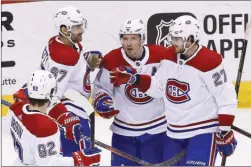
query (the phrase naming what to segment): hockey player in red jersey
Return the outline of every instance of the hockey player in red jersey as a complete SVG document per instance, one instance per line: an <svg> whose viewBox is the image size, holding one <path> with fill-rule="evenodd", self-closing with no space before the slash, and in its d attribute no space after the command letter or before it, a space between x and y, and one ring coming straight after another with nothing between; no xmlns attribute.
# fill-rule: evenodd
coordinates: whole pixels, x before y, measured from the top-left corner
<svg viewBox="0 0 251 167"><path fill-rule="evenodd" d="M133 86L152 97L164 99L165 105L165 109L167 113L167 143L162 147L165 147L164 159L168 159L184 149L186 149L186 156L176 165L187 166L185 165L213 166L215 162L215 158L218 150L222 156L222 154L229 156L234 153L237 142L231 129L231 126L235 118L234 113L236 109L237 105L236 93L233 85L227 76L227 72L224 66L224 61L221 55L215 52L210 50L203 46L199 45L199 27L197 19L190 16L181 16L172 23L169 30L172 46L167 48L167 52L158 69L154 76L132 73L133 69L130 67L122 67L125 69L116 68L111 71L111 82L117 87L125 84Z"/></svg>
<svg viewBox="0 0 251 167"><path fill-rule="evenodd" d="M2 120L6 131L12 136L14 147L18 155L18 156L13 165L18 166L27 166L25 165L34 166L83 166L98 165L100 161L100 154L101 150L97 148L88 149L88 148L72 153L72 157L62 157L60 154L61 141L60 143L60 131L57 123L50 117L46 113L47 107L56 94L57 88L57 83L54 77L50 72L43 70L38 70L33 73L27 84L28 90L28 103L23 101L15 103L11 106L7 116Z"/></svg>
<svg viewBox="0 0 251 167"><path fill-rule="evenodd" d="M65 132L62 136L62 150L64 156L71 156L72 152L79 150L79 133L72 133L77 129L82 129L85 135L89 136L89 127L88 118L85 109L72 101L64 97L65 90L72 89L79 92L88 99L91 91L90 76L91 71L100 65L101 61L101 53L98 51L92 51L83 53L82 45L80 43L82 40L82 35L86 29L87 25L87 22L82 13L74 7L68 6L60 9L55 13L54 18L55 26L59 33L60 34L51 38L45 48L42 55L42 60L40 65L40 69L50 71L56 79L58 83L58 90L56 95L58 98L53 99L47 113L60 124L65 127ZM27 100L27 88L24 87L14 94L14 101ZM89 146L89 143L84 143L85 146ZM73 119L80 116L80 119ZM83 130L80 126L86 127ZM64 121L67 119L72 121Z"/></svg>
<svg viewBox="0 0 251 167"><path fill-rule="evenodd" d="M120 29L119 36L121 41L122 47L113 50L104 56L102 64L103 68L99 72L94 82L93 101L93 106L100 116L106 118L114 118L111 128L113 133L112 140L112 146L120 150L151 163L158 163L162 162L164 148L163 147L166 136L166 117L164 111L163 99L156 99L142 92L138 88L128 85L124 85L118 88L113 86L110 82L110 77L109 72L114 68L121 66L130 66L136 69L136 70L131 72L136 73L137 69L139 73L150 75L154 75L159 64L165 54L166 48L155 45L144 45L146 30L142 20L126 20ZM135 166L140 165L117 155L112 153L111 162L111 166L118 166L122 165L127 166Z"/></svg>

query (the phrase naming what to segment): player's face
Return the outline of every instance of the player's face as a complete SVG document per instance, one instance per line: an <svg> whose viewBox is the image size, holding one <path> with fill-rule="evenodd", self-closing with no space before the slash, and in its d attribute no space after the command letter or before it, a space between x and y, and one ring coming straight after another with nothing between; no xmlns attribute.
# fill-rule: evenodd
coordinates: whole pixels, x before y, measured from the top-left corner
<svg viewBox="0 0 251 167"><path fill-rule="evenodd" d="M176 53L183 53L185 50L184 46L184 42L182 38L180 37L171 37L171 42L174 47L175 47Z"/></svg>
<svg viewBox="0 0 251 167"><path fill-rule="evenodd" d="M122 46L124 49L127 55L133 58L136 53L140 50L141 44L141 38L139 34L126 34L121 38L121 42Z"/></svg>
<svg viewBox="0 0 251 167"><path fill-rule="evenodd" d="M71 33L71 38L73 42L78 43L76 42L81 42L82 40L82 34L84 33L84 29L83 24L79 25L76 25L72 26Z"/></svg>

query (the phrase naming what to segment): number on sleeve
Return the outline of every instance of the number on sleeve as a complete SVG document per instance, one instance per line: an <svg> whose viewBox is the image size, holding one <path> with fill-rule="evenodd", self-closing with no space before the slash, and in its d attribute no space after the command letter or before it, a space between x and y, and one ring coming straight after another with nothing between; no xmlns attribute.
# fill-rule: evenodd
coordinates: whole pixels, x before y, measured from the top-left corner
<svg viewBox="0 0 251 167"><path fill-rule="evenodd" d="M62 69L58 69L57 67L52 67L50 71L54 76L57 80L58 82L62 81L67 74L67 71ZM59 78L58 76L59 74Z"/></svg>
<svg viewBox="0 0 251 167"><path fill-rule="evenodd" d="M51 156L57 154L57 151L53 149L55 148L55 143L52 141L48 142L45 146L45 144L40 144L37 146L40 159L41 158L46 158L47 156Z"/></svg>
<svg viewBox="0 0 251 167"><path fill-rule="evenodd" d="M213 74L212 78L214 79L214 83L215 87L220 86L218 85L222 85L222 84L227 82L227 77L224 69L221 69L220 72L217 72Z"/></svg>

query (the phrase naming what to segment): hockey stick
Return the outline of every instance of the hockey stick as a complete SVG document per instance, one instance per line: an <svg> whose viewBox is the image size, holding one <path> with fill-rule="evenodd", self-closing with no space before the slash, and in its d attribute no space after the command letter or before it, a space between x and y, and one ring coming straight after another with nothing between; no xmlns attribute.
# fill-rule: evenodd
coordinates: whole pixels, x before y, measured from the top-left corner
<svg viewBox="0 0 251 167"><path fill-rule="evenodd" d="M241 54L239 66L237 76L235 87L236 92L237 96L237 100L238 98L240 85L242 74L244 63L245 58L246 54L247 47L249 34L251 21L250 19L250 23L247 23L246 26L244 40L243 48ZM241 129L233 125L232 124L232 129L242 134L244 134L242 133L246 131L244 131ZM227 155L223 155L222 157L221 166L225 166L227 157L225 156ZM247 134L249 133L244 133Z"/></svg>
<svg viewBox="0 0 251 167"><path fill-rule="evenodd" d="M99 141L93 139L95 144L112 152L125 158L132 161L144 166L152 166L154 165L150 163L133 156L129 154L123 152L106 144ZM181 160L185 154L185 150L182 151L170 159L164 162L155 165L158 166L162 166L160 165L166 166L173 165ZM1 103L6 106L9 107L12 105L11 103L3 99L1 99ZM90 137L86 136L83 135L83 139L89 142L91 142L92 139Z"/></svg>
<svg viewBox="0 0 251 167"><path fill-rule="evenodd" d="M95 146L95 110L90 116L90 138L91 140L90 139L91 148L94 148Z"/></svg>
<svg viewBox="0 0 251 167"><path fill-rule="evenodd" d="M237 76L235 88L237 95L237 99L238 97L240 85L242 74L244 63L245 58L246 54L247 47L249 34L250 30L251 23L248 23L247 22L246 27L244 41L243 48L241 54L239 66ZM249 21L251 22L251 20Z"/></svg>

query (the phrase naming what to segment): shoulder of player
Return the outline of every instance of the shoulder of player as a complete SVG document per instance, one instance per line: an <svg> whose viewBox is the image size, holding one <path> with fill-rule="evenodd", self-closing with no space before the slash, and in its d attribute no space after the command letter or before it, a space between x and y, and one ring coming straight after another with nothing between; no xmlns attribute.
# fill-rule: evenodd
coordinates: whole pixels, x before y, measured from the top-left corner
<svg viewBox="0 0 251 167"><path fill-rule="evenodd" d="M147 62L148 64L153 63L158 63L163 60L167 60L175 62L177 62L177 58L174 47L172 46L168 47L164 47L159 45L153 45L149 44L151 45L146 45L149 49L149 60Z"/></svg>
<svg viewBox="0 0 251 167"><path fill-rule="evenodd" d="M28 115L29 116L25 117L24 122L23 122L26 127L30 132L32 134L37 137L48 137L57 133L58 131L58 127L55 121L53 120L48 116L42 113L34 113L36 114Z"/></svg>
<svg viewBox="0 0 251 167"><path fill-rule="evenodd" d="M17 102L19 103L14 103L10 108L13 112L14 114L22 123L30 133L37 137L47 137L56 134L58 130L58 127L55 121L45 114L42 113L38 111L27 111L27 108L28 104L23 102Z"/></svg>
<svg viewBox="0 0 251 167"><path fill-rule="evenodd" d="M222 56L218 53L203 46L202 46L201 50L198 53L192 60L188 61L187 65L193 66L195 68L203 72L207 72L212 70L216 68L221 64L223 60Z"/></svg>
<svg viewBox="0 0 251 167"><path fill-rule="evenodd" d="M122 54L121 51L121 47L116 49L115 49L111 51L107 54L104 56L103 60L102 65L105 69L109 70L109 71L118 66L123 65L129 65L124 59Z"/></svg>
<svg viewBox="0 0 251 167"><path fill-rule="evenodd" d="M80 56L78 52L71 46L65 45L61 43L56 40L56 37L52 37L54 38L51 38L48 45L49 47L49 51L51 59L57 63L68 66L72 66L76 65L78 61ZM80 43L79 47L82 48L81 44Z"/></svg>

